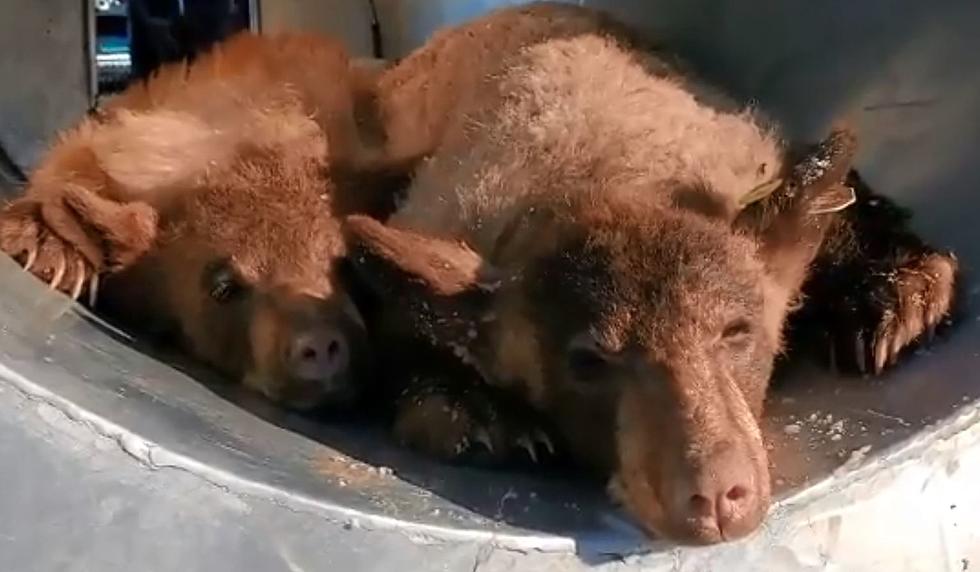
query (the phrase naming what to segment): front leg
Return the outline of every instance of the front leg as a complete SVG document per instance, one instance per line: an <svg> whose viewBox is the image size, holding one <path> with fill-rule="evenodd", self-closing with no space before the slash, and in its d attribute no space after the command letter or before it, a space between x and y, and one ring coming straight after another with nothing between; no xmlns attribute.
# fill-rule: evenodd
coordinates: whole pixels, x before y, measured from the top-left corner
<svg viewBox="0 0 980 572"><path fill-rule="evenodd" d="M15 200L0 210L0 250L14 258L27 270L57 289L77 299L87 288L90 304L94 305L99 274L118 270L130 264L150 248L156 234L157 214L149 205L137 202L121 203L104 198L80 185L67 184L32 187L24 197Z"/></svg>
<svg viewBox="0 0 980 572"><path fill-rule="evenodd" d="M822 332L833 367L862 374L879 374L905 350L931 337L937 326L949 316L954 303L958 266L955 256L930 246L909 229L909 214L886 198L874 193L855 171L848 174L847 184L855 190L858 202L838 215L826 237L804 288L804 308L795 318L791 327L796 331Z"/></svg>
<svg viewBox="0 0 980 572"><path fill-rule="evenodd" d="M145 252L156 236L157 210L165 200L192 189L199 177L220 167L227 158L229 146L221 134L226 131L207 124L191 105L197 99L184 99L190 89L184 80L186 69L176 65L151 79L149 84L134 83L112 103L58 137L30 177L30 183L24 195L0 208L0 249L50 285L76 298L86 290L93 301L99 274L126 267Z"/></svg>

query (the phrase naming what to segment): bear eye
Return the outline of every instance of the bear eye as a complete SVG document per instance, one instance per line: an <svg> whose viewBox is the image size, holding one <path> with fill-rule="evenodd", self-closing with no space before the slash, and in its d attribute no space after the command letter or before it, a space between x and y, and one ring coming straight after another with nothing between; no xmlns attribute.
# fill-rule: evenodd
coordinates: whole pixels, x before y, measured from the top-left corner
<svg viewBox="0 0 980 572"><path fill-rule="evenodd" d="M226 259L209 264L204 273L204 287L210 297L218 303L227 303L239 297L244 292L245 288L237 273Z"/></svg>
<svg viewBox="0 0 980 572"><path fill-rule="evenodd" d="M751 323L747 320L743 318L738 318L728 323L722 331L721 336L722 340L731 340L744 337L751 333L752 330Z"/></svg>
<svg viewBox="0 0 980 572"><path fill-rule="evenodd" d="M589 382L601 379L612 363L613 357L610 352L606 351L590 336L579 336L570 343L567 352L567 362L570 370L578 380Z"/></svg>

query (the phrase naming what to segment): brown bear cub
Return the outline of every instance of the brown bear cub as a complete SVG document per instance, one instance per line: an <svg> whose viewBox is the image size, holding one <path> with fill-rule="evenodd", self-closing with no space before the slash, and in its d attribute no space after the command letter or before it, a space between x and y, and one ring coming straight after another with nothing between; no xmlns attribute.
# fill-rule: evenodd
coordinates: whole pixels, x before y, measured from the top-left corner
<svg viewBox="0 0 980 572"><path fill-rule="evenodd" d="M407 86L413 76L432 78L413 119L409 96L382 89L379 104L395 145L415 128L433 148L414 148L404 154L432 154L416 172L405 201L386 224L359 215L347 219L349 256L362 278L380 298L379 336L406 359L387 358L401 377L394 432L403 441L444 458L461 458L479 449L501 461L525 449L533 457L556 445L610 477L610 489L648 531L683 542L710 543L739 538L758 528L770 503L769 472L759 422L774 360L783 349L784 322L800 300L819 309L850 295L855 309L823 314L824 324L845 341L857 366L875 372L948 313L956 270L955 260L926 246L906 231L901 218L872 209L872 199L849 171L855 142L847 131L834 132L822 145L795 154L761 120L695 79L666 57L640 47L621 29L585 9L552 3L502 10L441 34L389 72L386 81ZM843 266L866 275L863 283L833 279ZM428 117L436 100L443 119Z"/></svg>
<svg viewBox="0 0 980 572"><path fill-rule="evenodd" d="M142 331L175 336L188 352L274 400L299 409L350 401L366 363L364 322L338 278L336 263L345 253L339 225L342 216L355 212L381 216L391 201L371 175L376 156L370 152L371 133L359 116L358 97L372 79L351 65L343 48L329 39L300 35L262 37L245 34L230 39L194 61L164 67L145 83L134 85L57 141L33 175L25 195L7 206L0 215L0 248L41 279L76 298L85 293L103 311Z"/></svg>

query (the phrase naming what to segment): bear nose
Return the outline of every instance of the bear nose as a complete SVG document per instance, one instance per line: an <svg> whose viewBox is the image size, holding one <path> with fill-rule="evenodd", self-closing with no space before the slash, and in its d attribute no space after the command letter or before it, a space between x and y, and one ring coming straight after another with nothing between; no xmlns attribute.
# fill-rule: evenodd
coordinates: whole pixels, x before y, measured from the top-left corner
<svg viewBox="0 0 980 572"><path fill-rule="evenodd" d="M338 331L333 329L318 329L297 334L292 341L288 353L288 363L293 377L299 380L312 382L321 381L327 382L339 375L346 373L350 359L348 343L344 336Z"/></svg>
<svg viewBox="0 0 980 572"><path fill-rule="evenodd" d="M766 510L767 501L759 492L751 459L738 454L733 447L724 452L706 461L691 479L686 479L680 485L675 498L673 519L690 527L706 541L733 540L746 536L760 525Z"/></svg>

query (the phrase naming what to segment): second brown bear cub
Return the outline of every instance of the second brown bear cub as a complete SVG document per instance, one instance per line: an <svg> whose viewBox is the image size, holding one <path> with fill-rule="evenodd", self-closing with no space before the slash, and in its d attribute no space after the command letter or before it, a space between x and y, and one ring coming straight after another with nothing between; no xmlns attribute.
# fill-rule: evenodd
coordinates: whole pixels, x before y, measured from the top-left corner
<svg viewBox="0 0 980 572"><path fill-rule="evenodd" d="M142 331L175 337L186 351L274 400L298 408L350 403L367 364L364 323L338 276L336 264L345 252L338 221L349 213L384 214L392 198L368 175L377 163L367 143L371 134L358 121L358 97L371 78L351 65L342 46L328 39L298 35L263 37L244 34L228 40L192 63L166 66L144 84L133 85L94 117L87 119L56 142L32 176L26 194L0 213L0 248L50 284L78 298L85 289L101 310Z"/></svg>
<svg viewBox="0 0 980 572"><path fill-rule="evenodd" d="M742 537L759 527L770 503L769 472L759 422L775 357L783 350L784 324L805 289L814 295L804 305L830 308L845 296L854 300L854 311L816 312L846 346L857 368L877 371L948 312L956 273L956 259L933 251L911 235L893 209L867 210L874 201L849 171L854 142L844 131L800 159L766 125L659 54L637 47L623 30L585 9L555 3L502 10L444 33L402 62L388 77L432 77L430 99L443 102L441 122L426 119L427 105L415 115L397 100L382 101L381 110L403 118L390 126L436 125L432 156L418 171L403 204L386 225L362 216L348 220L350 257L381 299L381 327L393 338L392 351L413 347L391 372L401 378L396 434L415 447L453 459L479 448L499 459L551 444L538 419L550 422L572 455L610 477L611 490L650 532L686 542L710 543ZM856 186L858 204L839 213L822 202L848 192L847 184ZM777 187L775 194L745 209L741 201L754 190ZM427 354L404 339L419 339L435 348ZM514 401L530 406L531 415L518 415Z"/></svg>

